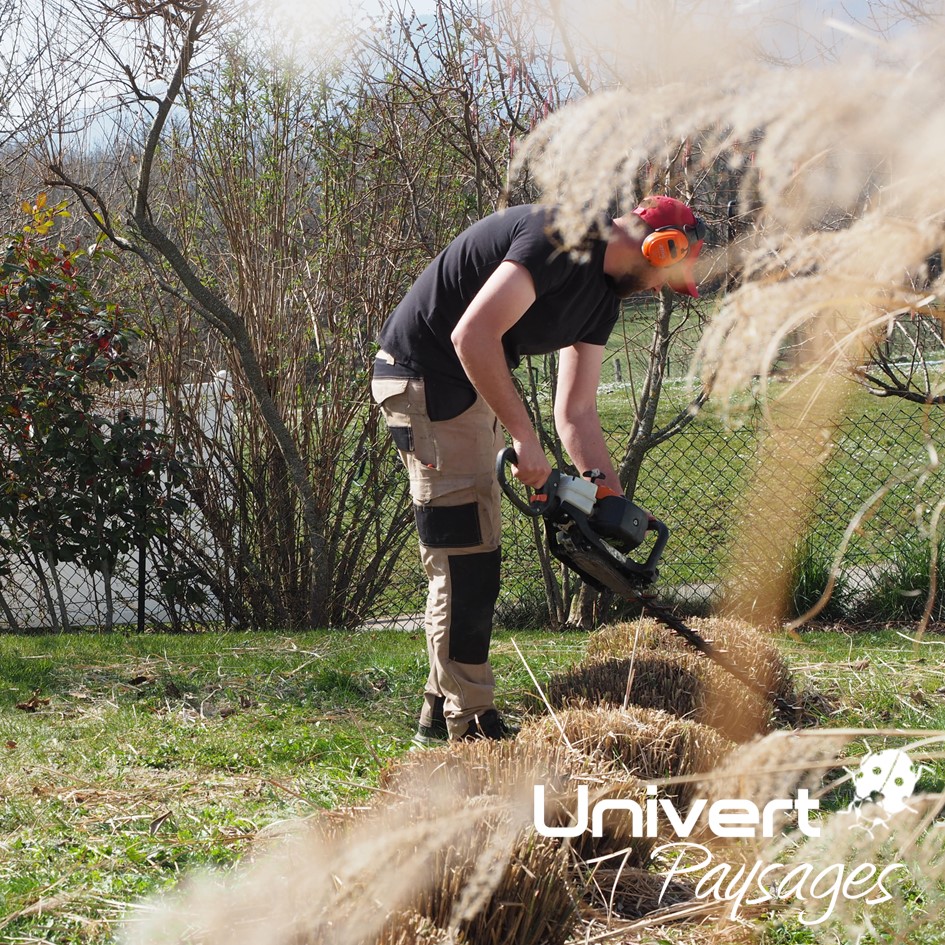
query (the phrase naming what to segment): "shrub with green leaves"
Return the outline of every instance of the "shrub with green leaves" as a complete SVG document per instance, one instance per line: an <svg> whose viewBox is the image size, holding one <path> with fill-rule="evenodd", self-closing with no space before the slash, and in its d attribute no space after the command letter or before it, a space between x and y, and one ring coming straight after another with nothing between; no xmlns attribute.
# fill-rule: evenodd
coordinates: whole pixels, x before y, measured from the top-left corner
<svg viewBox="0 0 945 945"><path fill-rule="evenodd" d="M8 238L0 270L0 569L9 574L12 559L43 561L50 569L62 562L76 562L109 578L119 558L167 529L169 516L185 508L179 488L187 473L153 420L122 408L109 389L136 377L137 362L131 347L136 333L127 313L118 304L101 302L90 289L91 263L87 250L67 247L54 236L57 218L69 215L63 204L48 208L44 194L33 204L23 204L29 222Z"/></svg>

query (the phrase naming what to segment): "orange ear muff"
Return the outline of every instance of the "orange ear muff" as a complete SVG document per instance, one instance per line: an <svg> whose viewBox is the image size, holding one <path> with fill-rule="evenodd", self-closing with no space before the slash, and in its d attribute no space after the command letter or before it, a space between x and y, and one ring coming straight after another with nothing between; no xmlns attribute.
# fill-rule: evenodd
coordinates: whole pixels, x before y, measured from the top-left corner
<svg viewBox="0 0 945 945"><path fill-rule="evenodd" d="M674 227L665 227L655 230L644 239L641 249L644 256L654 267L664 267L672 265L682 260L688 255L690 244L687 234L681 229Z"/></svg>

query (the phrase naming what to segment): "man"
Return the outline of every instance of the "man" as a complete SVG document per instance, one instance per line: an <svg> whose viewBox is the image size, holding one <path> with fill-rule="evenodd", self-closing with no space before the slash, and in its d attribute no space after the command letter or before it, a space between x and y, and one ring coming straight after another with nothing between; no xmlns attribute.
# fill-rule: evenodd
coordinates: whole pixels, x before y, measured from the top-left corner
<svg viewBox="0 0 945 945"><path fill-rule="evenodd" d="M554 419L563 444L577 470L600 469L609 488L620 489L598 418L596 398L606 340L617 319L621 300L636 292L668 286L698 298L692 271L706 228L681 201L662 196L648 198L632 212L611 221L605 236L589 236L580 258L563 251L554 231L553 211L532 206L513 207L485 218L464 231L428 266L382 328L371 388L409 475L423 564L429 581L425 624L430 670L415 743L422 746L447 738L503 738L513 734L494 707L494 676L488 660L494 606L499 592L500 492L493 467L507 430L518 458L511 471L523 484L538 489L552 471L510 372L523 356L561 350Z"/></svg>

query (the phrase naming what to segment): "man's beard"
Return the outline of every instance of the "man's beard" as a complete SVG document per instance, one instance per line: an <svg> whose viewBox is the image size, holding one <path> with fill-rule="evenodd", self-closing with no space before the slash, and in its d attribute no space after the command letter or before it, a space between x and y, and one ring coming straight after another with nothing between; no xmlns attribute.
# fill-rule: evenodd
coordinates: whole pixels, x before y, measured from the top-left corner
<svg viewBox="0 0 945 945"><path fill-rule="evenodd" d="M605 274L605 278L610 288L621 300L626 299L639 292L644 291L647 287L639 276L633 273L627 273L616 277Z"/></svg>

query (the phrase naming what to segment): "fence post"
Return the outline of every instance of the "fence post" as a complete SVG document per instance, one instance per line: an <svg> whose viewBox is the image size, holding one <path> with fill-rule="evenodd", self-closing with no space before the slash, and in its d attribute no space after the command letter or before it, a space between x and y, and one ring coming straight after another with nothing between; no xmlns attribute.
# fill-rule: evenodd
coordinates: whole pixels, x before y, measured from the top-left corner
<svg viewBox="0 0 945 945"><path fill-rule="evenodd" d="M139 486L141 502L139 506L142 510L140 515L139 530L138 565L137 598L137 632L143 635L145 622L146 588L146 559L148 542L144 526L144 486L142 482Z"/></svg>

